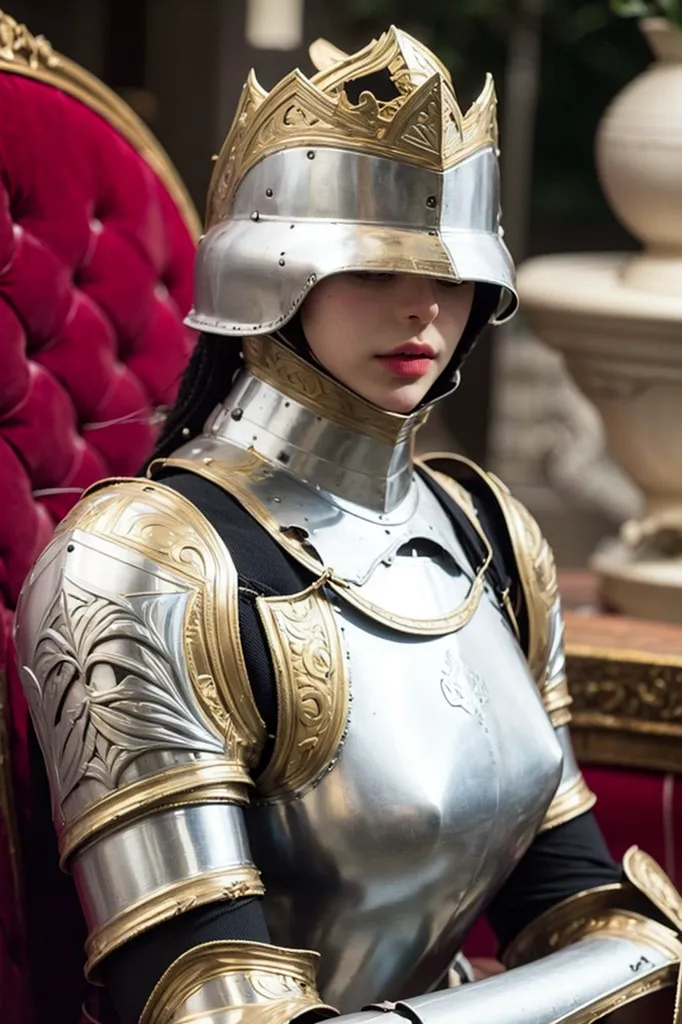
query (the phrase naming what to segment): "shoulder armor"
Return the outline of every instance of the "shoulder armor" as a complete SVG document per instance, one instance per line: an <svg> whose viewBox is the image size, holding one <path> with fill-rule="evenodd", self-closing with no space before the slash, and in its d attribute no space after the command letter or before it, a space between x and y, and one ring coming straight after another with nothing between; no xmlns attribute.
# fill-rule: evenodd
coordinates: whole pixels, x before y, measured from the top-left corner
<svg viewBox="0 0 682 1024"><path fill-rule="evenodd" d="M278 726L271 761L256 782L259 796L270 799L284 793L301 792L313 784L334 764L344 739L349 710L349 679L342 639L331 605L324 593L323 578L299 594L286 597L258 597L257 605L272 657L278 701Z"/></svg>
<svg viewBox="0 0 682 1024"><path fill-rule="evenodd" d="M231 557L211 525L187 499L161 484L136 479L106 483L89 492L67 517L36 564L19 602L16 636L22 681L48 772L62 863L74 876L88 930L86 975L96 971L101 961L133 937L187 910L210 902L263 894L263 884L250 855L240 804L246 803L251 771L262 748L266 734L250 690L239 633L237 573Z"/></svg>
<svg viewBox="0 0 682 1024"><path fill-rule="evenodd" d="M510 492L506 486L493 474L486 474L491 489L502 510L513 549L528 622L528 661L534 677L541 682L546 669L551 647L550 615L558 596L557 572L553 553L533 516Z"/></svg>
<svg viewBox="0 0 682 1024"><path fill-rule="evenodd" d="M167 804L172 795L229 784L234 788L246 787L266 736L249 684L239 633L237 572L228 551L208 521L182 496L161 484L132 479L105 483L90 491L64 520L32 571L21 597L16 637L24 685L49 772L64 859L101 827L112 812L124 816L140 805L139 777L167 767L156 795L148 782L143 803Z"/></svg>
<svg viewBox="0 0 682 1024"><path fill-rule="evenodd" d="M558 596L557 576L553 554L535 519L499 479L463 457L438 453L423 457L423 464L442 479L449 477L456 487L459 496L466 495L471 510L477 515L477 504L490 512L494 534L489 537L491 543L505 561L509 575L515 583L513 606L520 626L521 640L534 678L543 686L552 645L551 613Z"/></svg>

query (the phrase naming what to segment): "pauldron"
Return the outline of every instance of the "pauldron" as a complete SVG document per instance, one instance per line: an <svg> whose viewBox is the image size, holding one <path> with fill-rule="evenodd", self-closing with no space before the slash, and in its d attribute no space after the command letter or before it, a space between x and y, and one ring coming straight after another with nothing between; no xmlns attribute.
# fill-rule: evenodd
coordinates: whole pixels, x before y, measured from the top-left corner
<svg viewBox="0 0 682 1024"><path fill-rule="evenodd" d="M252 770L266 735L248 683L239 633L237 576L231 557L209 523L181 495L140 479L94 489L65 519L35 567L22 593L16 638L23 683L49 775L62 864L75 875L89 929L88 971L126 940L192 906L219 899L259 894L264 890L250 856L239 807L248 801ZM136 871L131 849L148 860L144 874Z"/></svg>

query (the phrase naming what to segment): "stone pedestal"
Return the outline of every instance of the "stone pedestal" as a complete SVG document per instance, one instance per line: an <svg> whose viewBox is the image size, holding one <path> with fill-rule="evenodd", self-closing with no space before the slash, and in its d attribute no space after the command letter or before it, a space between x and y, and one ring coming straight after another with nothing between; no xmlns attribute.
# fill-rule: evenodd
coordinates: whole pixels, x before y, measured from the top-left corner
<svg viewBox="0 0 682 1024"><path fill-rule="evenodd" d="M597 151L599 174L607 195L618 216L645 244L637 256L599 255L552 256L530 261L520 271L520 290L524 308L537 335L561 352L576 383L600 411L611 454L644 494L643 514L625 523L620 536L597 550L592 563L599 577L602 600L611 607L631 615L682 623L682 173L682 35L662 19L650 19L642 24L657 59L653 66L624 90L607 111L599 129Z"/></svg>

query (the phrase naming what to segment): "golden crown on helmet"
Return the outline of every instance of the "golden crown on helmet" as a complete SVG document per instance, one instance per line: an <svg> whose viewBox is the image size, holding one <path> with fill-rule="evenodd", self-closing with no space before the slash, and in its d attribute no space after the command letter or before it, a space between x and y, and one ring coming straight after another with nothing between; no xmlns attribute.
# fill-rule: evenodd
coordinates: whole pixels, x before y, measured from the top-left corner
<svg viewBox="0 0 682 1024"><path fill-rule="evenodd" d="M500 290L499 318L511 316L517 306L513 263L502 239L499 198L497 103L493 80L488 74L482 93L465 114L460 109L447 68L425 45L394 27L352 56L319 39L310 52L317 71L310 78L295 68L269 92L262 88L252 70L244 87L233 122L215 166L208 197L206 227L197 258L195 306L187 321L194 327L227 335L264 334L280 329L293 316L311 288L324 277L349 270L403 272L492 285Z"/></svg>

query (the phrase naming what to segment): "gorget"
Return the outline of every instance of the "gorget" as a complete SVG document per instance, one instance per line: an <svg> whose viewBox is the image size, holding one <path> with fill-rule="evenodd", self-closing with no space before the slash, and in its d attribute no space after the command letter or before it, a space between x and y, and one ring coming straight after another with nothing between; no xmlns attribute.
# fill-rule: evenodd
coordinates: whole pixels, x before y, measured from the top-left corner
<svg viewBox="0 0 682 1024"><path fill-rule="evenodd" d="M249 839L266 888L264 908L272 941L281 946L317 950L321 955L318 982L323 999L345 1012L371 1002L413 995L437 987L469 928L534 839L561 776L561 751L520 647L480 566L471 565L445 510L412 465L410 429L390 441L369 425L354 430L352 415L327 417L319 405L246 371L203 432L164 464L197 472L229 491L289 553L313 572L317 597L327 608L348 691L338 743L314 775L273 792L258 788L246 815ZM278 731L294 728L285 715L322 715L313 677L325 660L320 629L307 626L299 596L284 597L277 651L267 630L275 667L288 661L296 699L286 705L278 684Z"/></svg>

